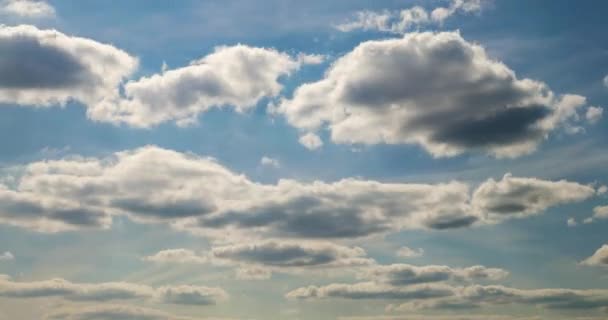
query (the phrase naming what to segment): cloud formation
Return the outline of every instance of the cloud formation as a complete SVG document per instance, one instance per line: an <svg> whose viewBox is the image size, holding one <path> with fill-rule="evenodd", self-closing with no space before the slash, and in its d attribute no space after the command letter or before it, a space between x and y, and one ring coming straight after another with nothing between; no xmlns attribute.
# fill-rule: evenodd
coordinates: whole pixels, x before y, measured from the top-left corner
<svg viewBox="0 0 608 320"><path fill-rule="evenodd" d="M416 6L406 9L398 11L384 11L380 12L368 11L361 11L356 13L354 19L334 26L342 32L349 32L358 30L362 30L366 31L371 30L398 34L402 34L411 29L427 25L439 25L443 24L445 20L457 13L471 14L472 13L479 13L482 9L486 1L482 0L452 0L448 7L437 7L429 12L424 8L420 6Z"/></svg>
<svg viewBox="0 0 608 320"><path fill-rule="evenodd" d="M600 248L590 257L581 262L582 265L596 267L608 267L608 245L604 245Z"/></svg>
<svg viewBox="0 0 608 320"><path fill-rule="evenodd" d="M33 26L23 25L13 27L1 25L0 30L0 50L3 54L0 60L0 104L12 104L45 107L65 104L71 101L76 101L89 105L94 105L104 98L117 94L119 84L137 68L138 60L120 49L88 39L66 35L54 30L42 30Z"/></svg>
<svg viewBox="0 0 608 320"><path fill-rule="evenodd" d="M430 265L422 267L404 264L392 264L394 265L378 266L372 267L365 273L364 277L372 279L376 282L387 284L394 286L402 286L429 283L433 283L451 281L464 282L481 281L485 280L494 281L501 280L510 274L504 270L496 268L487 268L483 266L476 266L459 269L451 268L447 266Z"/></svg>
<svg viewBox="0 0 608 320"><path fill-rule="evenodd" d="M45 232L54 232L87 228L110 228L113 216L125 215L137 222L171 224L174 228L210 237L265 237L321 239L362 237L407 229L432 229L439 230L497 223L512 218L521 218L540 213L553 206L585 200L595 195L594 187L566 181L550 181L506 175L499 181L490 179L482 183L473 194L467 184L456 182L433 184L390 183L356 179L346 179L331 183L321 182L303 183L292 180L281 180L274 184L260 184L231 171L211 159L150 146L116 153L106 158L90 158L68 157L62 160L34 162L23 166L22 172L12 177L14 184L0 186L0 222Z"/></svg>
<svg viewBox="0 0 608 320"><path fill-rule="evenodd" d="M228 299L228 294L223 290L219 288L196 286L168 286L157 288L153 288L149 286L122 282L100 283L95 284L85 283L75 283L62 279L56 279L26 282L15 282L9 277L0 277L0 297L11 298L46 298L55 297L78 302L88 301L93 302L99 302L133 300L152 300L162 303L192 305L209 305Z"/></svg>
<svg viewBox="0 0 608 320"><path fill-rule="evenodd" d="M139 307L122 305L100 305L74 309L57 310L45 316L45 320L196 320L200 318L184 317L170 314L157 310Z"/></svg>
<svg viewBox="0 0 608 320"><path fill-rule="evenodd" d="M424 251L422 248L414 249L413 249L406 246L400 248L397 252L397 256L400 257L409 258L420 257L424 255Z"/></svg>
<svg viewBox="0 0 608 320"><path fill-rule="evenodd" d="M56 13L55 9L50 4L43 0L2 0L0 3L0 14L25 18L35 19L46 18L50 18L55 17Z"/></svg>
<svg viewBox="0 0 608 320"><path fill-rule="evenodd" d="M337 60L320 81L304 84L297 88L292 98L284 100L273 110L284 115L289 123L303 131L313 132L328 127L332 142L350 144L418 144L436 157L454 156L470 150L480 150L498 157L514 157L532 152L550 133L561 127L567 127L579 119L578 110L587 103L584 97L573 95L556 96L544 83L528 79L520 79L505 65L488 57L483 47L466 41L456 32L415 32L406 34L403 38L363 42L349 53Z"/></svg>
<svg viewBox="0 0 608 320"><path fill-rule="evenodd" d="M15 258L13 254L11 252L7 251L2 254L0 254L0 262L3 261L13 261Z"/></svg>

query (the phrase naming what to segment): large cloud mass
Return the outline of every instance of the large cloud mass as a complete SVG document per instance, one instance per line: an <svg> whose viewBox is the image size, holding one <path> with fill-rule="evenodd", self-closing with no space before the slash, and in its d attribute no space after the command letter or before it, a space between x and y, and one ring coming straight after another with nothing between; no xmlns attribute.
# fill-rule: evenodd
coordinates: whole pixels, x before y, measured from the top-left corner
<svg viewBox="0 0 608 320"><path fill-rule="evenodd" d="M73 100L90 105L94 105L104 98L117 94L119 84L135 70L138 64L137 59L115 47L84 38L69 36L54 30L41 30L35 27L24 25L12 27L1 25L0 33L0 104L12 104L42 106L62 105Z"/></svg>
<svg viewBox="0 0 608 320"><path fill-rule="evenodd" d="M456 182L433 184L388 183L357 179L347 179L330 183L323 182L303 183L292 180L281 180L275 184L260 184L233 172L210 159L149 146L119 153L107 158L83 158L73 157L62 160L35 162L23 167L23 172L13 177L14 183L0 186L0 222L16 225L49 232L83 228L109 228L114 215L126 215L139 222L168 222L176 228L209 236L226 237L232 235L256 237L265 236L305 238L352 238L405 229L445 229L480 225L539 213L552 206L583 200L595 195L595 188L571 182L512 177L507 174L501 181L487 180L472 195L467 184Z"/></svg>
<svg viewBox="0 0 608 320"><path fill-rule="evenodd" d="M556 97L544 83L528 79L520 79L505 65L490 58L481 46L465 41L457 32L431 33L407 33L403 38L364 42L349 53L337 60L321 81L301 85L290 100L284 100L275 110L285 115L289 123L302 130L315 131L327 125L331 133L331 138L335 143L387 144L418 144L435 156L452 156L470 149L477 149L501 157L513 157L530 152L556 128L577 118L577 109L585 104L584 97L572 95Z"/></svg>

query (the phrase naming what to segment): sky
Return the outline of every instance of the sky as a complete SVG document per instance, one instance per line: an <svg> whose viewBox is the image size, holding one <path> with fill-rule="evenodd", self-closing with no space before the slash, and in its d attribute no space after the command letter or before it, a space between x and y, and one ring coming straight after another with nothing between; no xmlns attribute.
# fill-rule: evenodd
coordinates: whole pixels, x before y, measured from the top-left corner
<svg viewBox="0 0 608 320"><path fill-rule="evenodd" d="M603 111L608 103L608 43L605 39L607 3L601 1L451 0L221 0L76 1L0 0L0 320L202 320L206 319L311 320L608 320L608 129Z"/></svg>

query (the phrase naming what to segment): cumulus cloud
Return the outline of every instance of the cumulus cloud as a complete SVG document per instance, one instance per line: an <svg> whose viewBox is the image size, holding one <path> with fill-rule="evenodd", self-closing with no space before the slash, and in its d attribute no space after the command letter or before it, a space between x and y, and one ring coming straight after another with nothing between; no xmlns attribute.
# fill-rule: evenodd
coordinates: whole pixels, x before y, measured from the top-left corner
<svg viewBox="0 0 608 320"><path fill-rule="evenodd" d="M0 50L2 54L0 61L0 104L13 104L29 106L44 106L63 105L71 101L76 101L89 105L94 105L104 98L117 94L119 84L135 70L138 64L137 59L117 48L88 39L66 35L54 30L41 30L32 26L24 25L12 27L1 25L0 30ZM22 3L21 0L13 3Z"/></svg>
<svg viewBox="0 0 608 320"><path fill-rule="evenodd" d="M233 107L238 113L250 110L264 98L276 97L282 89L279 79L290 74L304 64L319 63L319 59L312 56L293 57L273 49L257 48L244 45L238 45L229 47L217 47L214 52L186 66L128 82L124 86L124 95L111 97L98 104L91 110L92 118L117 123L124 123L138 127L148 127L172 120L179 125L187 125L195 122L198 115L212 108Z"/></svg>
<svg viewBox="0 0 608 320"><path fill-rule="evenodd" d="M322 80L302 85L296 89L292 98L283 100L273 111L283 114L290 124L302 130L312 132L328 127L332 142L351 144L418 144L436 157L454 156L469 150L480 150L498 157L514 157L531 152L552 132L561 127L571 127L579 120L578 110L587 103L584 97L573 95L556 96L544 83L528 79L520 79L505 65L488 57L483 47L466 41L456 32L430 33L407 33L403 38L364 42L334 63Z"/></svg>
<svg viewBox="0 0 608 320"><path fill-rule="evenodd" d="M147 299L163 303L178 304L205 305L214 304L218 301L224 301L228 296L222 289L218 288L187 286L167 287L154 288L149 286L123 282L99 283L95 284L85 283L75 283L62 279L56 279L26 282L17 282L3 276L0 280L0 297L13 298L44 298L55 297L73 301L85 301L102 302L120 300Z"/></svg>
<svg viewBox="0 0 608 320"><path fill-rule="evenodd" d="M280 161L277 159L271 157L265 156L263 156L260 161L260 163L262 166L266 166L270 167L279 168L280 166Z"/></svg>
<svg viewBox="0 0 608 320"><path fill-rule="evenodd" d="M508 275L507 271L496 268L487 268L483 266L475 266L461 269L435 265L423 266L415 266L404 264L394 264L392 265L371 267L364 276L377 282L387 284L394 286L402 286L427 283L431 283L451 281L456 281L460 282L467 281L477 281L486 280L495 281L503 279Z"/></svg>
<svg viewBox="0 0 608 320"><path fill-rule="evenodd" d="M313 299L336 298L360 300L365 299L396 300L420 300L444 297L453 295L453 288L448 286L439 284L431 285L419 285L404 287L396 287L378 284L373 282L364 282L366 283L348 284L332 284L320 287L313 286L296 289L286 294L286 297L290 299Z"/></svg>
<svg viewBox="0 0 608 320"><path fill-rule="evenodd" d="M299 138L299 143L305 147L310 150L315 150L321 148L323 145L321 138L317 135L313 133L307 133Z"/></svg>
<svg viewBox="0 0 608 320"><path fill-rule="evenodd" d="M595 107L591 106L587 110L585 117L589 123L594 124L600 121L603 115L603 108L599 107Z"/></svg>
<svg viewBox="0 0 608 320"><path fill-rule="evenodd" d="M45 1L41 0L4 0L0 2L0 14L25 18L31 18L35 19L44 18L50 18L55 17L56 13L55 8Z"/></svg>
<svg viewBox="0 0 608 320"><path fill-rule="evenodd" d="M153 255L149 256L143 258L144 261L159 263L168 263L191 264L205 264L209 262L208 257L199 255L192 250L184 249L169 249L160 251Z"/></svg>
<svg viewBox="0 0 608 320"><path fill-rule="evenodd" d="M10 252L7 251L2 254L0 254L0 262L3 261L13 261L15 259L14 255Z"/></svg>
<svg viewBox="0 0 608 320"><path fill-rule="evenodd" d="M14 184L0 186L0 223L10 224L41 231L54 232L84 228L110 228L113 216L126 215L136 222L151 223L170 223L174 228L211 237L228 238L235 236L255 238L264 237L325 239L362 237L407 229L447 229L495 223L511 218L521 218L542 212L549 207L583 200L596 194L594 188L567 181L551 181L529 178L519 178L506 175L500 182L491 179L481 184L472 196L468 184L457 182L433 184L389 183L357 179L346 179L330 183L322 182L303 183L293 180L281 180L274 184L260 184L231 171L211 159L150 146L117 153L105 158L88 158L70 157L60 160L35 162L23 166L23 172L13 177Z"/></svg>
<svg viewBox="0 0 608 320"><path fill-rule="evenodd" d="M603 80L603 85L608 88L608 75L604 77Z"/></svg>
<svg viewBox="0 0 608 320"><path fill-rule="evenodd" d="M604 245L599 249L590 257L581 262L581 264L586 266L603 267L608 267L608 245Z"/></svg>
<svg viewBox="0 0 608 320"><path fill-rule="evenodd" d="M590 217L583 220L584 223L587 224L593 223L597 221L598 220L604 220L608 219L608 206L596 206L593 210L593 215Z"/></svg>
<svg viewBox="0 0 608 320"><path fill-rule="evenodd" d="M357 30L371 30L398 34L402 34L411 29L427 25L438 25L443 24L445 20L457 13L463 13L467 14L474 13L479 13L482 9L486 1L480 0L452 0L448 7L439 7L435 8L429 12L424 8L420 6L416 6L398 11L391 11L385 10L380 12L368 11L361 11L356 13L353 19L335 26L339 30L343 32L349 32Z"/></svg>
<svg viewBox="0 0 608 320"><path fill-rule="evenodd" d="M116 305L101 305L75 309L58 310L46 315L45 319L48 320L196 320L199 318L183 317L170 314L157 310L132 306Z"/></svg>
<svg viewBox="0 0 608 320"><path fill-rule="evenodd" d="M424 255L424 251L422 248L414 249L413 249L406 246L400 248L397 252L397 256L402 257L409 258L420 257Z"/></svg>
<svg viewBox="0 0 608 320"><path fill-rule="evenodd" d="M472 204L475 210L484 216L484 220L491 222L499 222L505 219L516 217L523 217L538 214L553 206L581 201L591 197L596 193L593 187L566 181L548 181L532 178L518 178L507 174L499 181L490 179L479 186L472 196Z"/></svg>

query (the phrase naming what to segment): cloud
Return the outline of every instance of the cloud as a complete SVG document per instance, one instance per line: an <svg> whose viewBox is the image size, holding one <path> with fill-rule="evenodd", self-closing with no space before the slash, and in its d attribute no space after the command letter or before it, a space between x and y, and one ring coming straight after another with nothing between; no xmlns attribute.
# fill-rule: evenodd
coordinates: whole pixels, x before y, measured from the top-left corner
<svg viewBox="0 0 608 320"><path fill-rule="evenodd" d="M347 247L327 242L301 242L268 240L256 243L246 244L238 244L213 248L211 251L213 258L241 264L248 264L278 268L332 267L339 267L360 266L374 264L373 260L365 257L366 255L365 251L358 247Z"/></svg>
<svg viewBox="0 0 608 320"><path fill-rule="evenodd" d="M316 150L322 147L323 143L319 136L313 133L307 133L299 138L299 143L305 147L310 150Z"/></svg>
<svg viewBox="0 0 608 320"><path fill-rule="evenodd" d="M484 216L484 220L490 222L498 222L512 218L519 218L538 214L553 206L581 201L591 197L596 193L593 187L566 181L548 181L532 178L518 178L507 174L499 181L490 179L479 186L473 195L472 204L475 210Z"/></svg>
<svg viewBox="0 0 608 320"><path fill-rule="evenodd" d="M266 166L275 168L279 168L280 167L280 163L278 159L272 158L267 156L263 156L260 161L260 163L262 166Z"/></svg>
<svg viewBox="0 0 608 320"><path fill-rule="evenodd" d="M594 107L592 106L588 108L586 113L585 116L586 119L589 123L594 124L600 121L603 115L603 108L599 107Z"/></svg>
<svg viewBox="0 0 608 320"><path fill-rule="evenodd" d="M3 261L13 261L15 259L14 255L10 252L7 251L2 254L0 254L0 262Z"/></svg>
<svg viewBox="0 0 608 320"><path fill-rule="evenodd" d="M99 43L89 39L70 36L54 30L41 30L32 26L24 25L12 27L2 25L0 29L0 49L3 53L0 63L0 104L11 104L46 107L56 105L63 105L73 100L89 105L94 105L102 99L117 93L118 85L137 68L138 60L127 53L110 45Z"/></svg>
<svg viewBox="0 0 608 320"><path fill-rule="evenodd" d="M368 11L363 11L357 12L352 20L336 25L335 28L343 32L350 32L358 30L363 30L367 31L371 30L399 34L403 34L412 29L428 25L438 25L443 24L445 20L457 13L463 13L467 14L474 13L479 13L482 9L486 1L480 0L452 0L449 7L438 7L429 12L424 8L420 6L416 6L398 11L391 11L385 10L380 12Z"/></svg>
<svg viewBox="0 0 608 320"><path fill-rule="evenodd" d="M409 258L420 257L424 255L424 250L421 248L416 249L412 249L406 246L400 248L397 252L397 256L402 257Z"/></svg>
<svg viewBox="0 0 608 320"><path fill-rule="evenodd" d="M221 288L185 286L152 288L148 286L123 282L99 283L95 284L83 283L75 283L62 279L56 279L26 282L16 282L8 278L0 278L0 297L11 298L47 298L54 297L61 298L71 301L77 301L82 302L86 301L101 302L120 300L146 299L157 301L162 303L177 304L208 305L225 300L228 296Z"/></svg>
<svg viewBox="0 0 608 320"><path fill-rule="evenodd" d="M567 226L570 227L576 227L578 225L577 221L573 218L569 218L567 221Z"/></svg>
<svg viewBox="0 0 608 320"><path fill-rule="evenodd" d="M581 262L581 264L586 266L601 267L608 267L608 245L604 245L599 249L590 257Z"/></svg>
<svg viewBox="0 0 608 320"><path fill-rule="evenodd" d="M320 287L311 286L294 290L286 294L287 299L311 299L338 298L358 300L366 299L395 300L418 300L427 299L450 296L452 295L452 288L444 285L419 285L401 288L378 284L371 282L351 284L331 284L326 286Z"/></svg>
<svg viewBox="0 0 608 320"><path fill-rule="evenodd" d="M24 18L36 19L45 18L51 18L55 17L56 13L55 8L45 1L39 0L2 0L0 3L0 13L5 15L16 16Z"/></svg>
<svg viewBox="0 0 608 320"><path fill-rule="evenodd" d="M540 213L553 206L580 201L595 195L595 188L568 181L549 181L531 178L519 178L506 175L500 182L490 179L483 183L471 194L469 185L456 181L436 184L390 183L358 179L346 179L329 183L320 181L304 183L293 180L281 180L274 184L256 183L210 159L151 146L120 152L104 158L67 157L63 159L35 162L22 166L22 172L12 177L14 182L9 185L0 185L0 222L45 232L55 232L88 228L110 228L114 216L124 215L139 223L167 223L177 229L216 238L306 238L310 239L355 238L409 229L433 229L438 230L496 223L511 218L521 218Z"/></svg>
<svg viewBox="0 0 608 320"><path fill-rule="evenodd" d="M561 127L570 127L579 117L577 112L587 102L584 97L573 95L556 96L544 83L528 79L518 79L513 71L502 63L491 59L480 45L467 42L456 32L430 33L407 33L403 38L364 42L334 63L322 80L302 85L295 90L293 97L280 102L274 111L285 116L288 122L301 130L312 132L328 127L332 142L347 144L418 144L436 157L454 156L470 150L480 150L498 157L515 157L532 152L552 132Z"/></svg>
<svg viewBox="0 0 608 320"><path fill-rule="evenodd" d="M168 263L191 264L205 264L209 262L208 258L205 256L201 256L195 253L194 251L185 249L169 249L160 251L153 255L149 256L143 258L144 261L159 263Z"/></svg>
<svg viewBox="0 0 608 320"><path fill-rule="evenodd" d="M371 267L364 276L365 278L372 279L376 282L386 284L393 286L403 286L419 284L432 283L451 281L472 281L489 280L493 281L500 280L506 277L509 273L505 270L494 268L488 268L481 266L476 266L460 269L451 268L447 266L430 265L421 267L404 264L392 264L394 265L378 266Z"/></svg>
<svg viewBox="0 0 608 320"><path fill-rule="evenodd" d="M132 306L110 305L101 305L76 309L58 310L49 314L44 318L47 320L197 320L195 318L178 316L170 314L157 310Z"/></svg>
<svg viewBox="0 0 608 320"><path fill-rule="evenodd" d="M124 86L124 95L109 97L94 107L91 118L116 123L123 123L137 127L150 127L164 122L173 121L180 125L187 125L195 122L198 115L213 108L232 107L238 112L244 112L252 109L264 98L276 97L283 88L279 81L281 77L286 76L299 68L302 64L319 63L319 59L313 56L301 55L295 58L272 49L250 47L245 45L238 45L229 47L217 47L214 52L186 66L128 82Z"/></svg>
<svg viewBox="0 0 608 320"><path fill-rule="evenodd" d="M596 206L593 210L594 215L593 213L592 217L587 218L583 220L583 223L588 224L594 223L598 220L604 220L608 219L608 206Z"/></svg>
<svg viewBox="0 0 608 320"><path fill-rule="evenodd" d="M603 85L608 88L608 75L604 77L603 80Z"/></svg>

